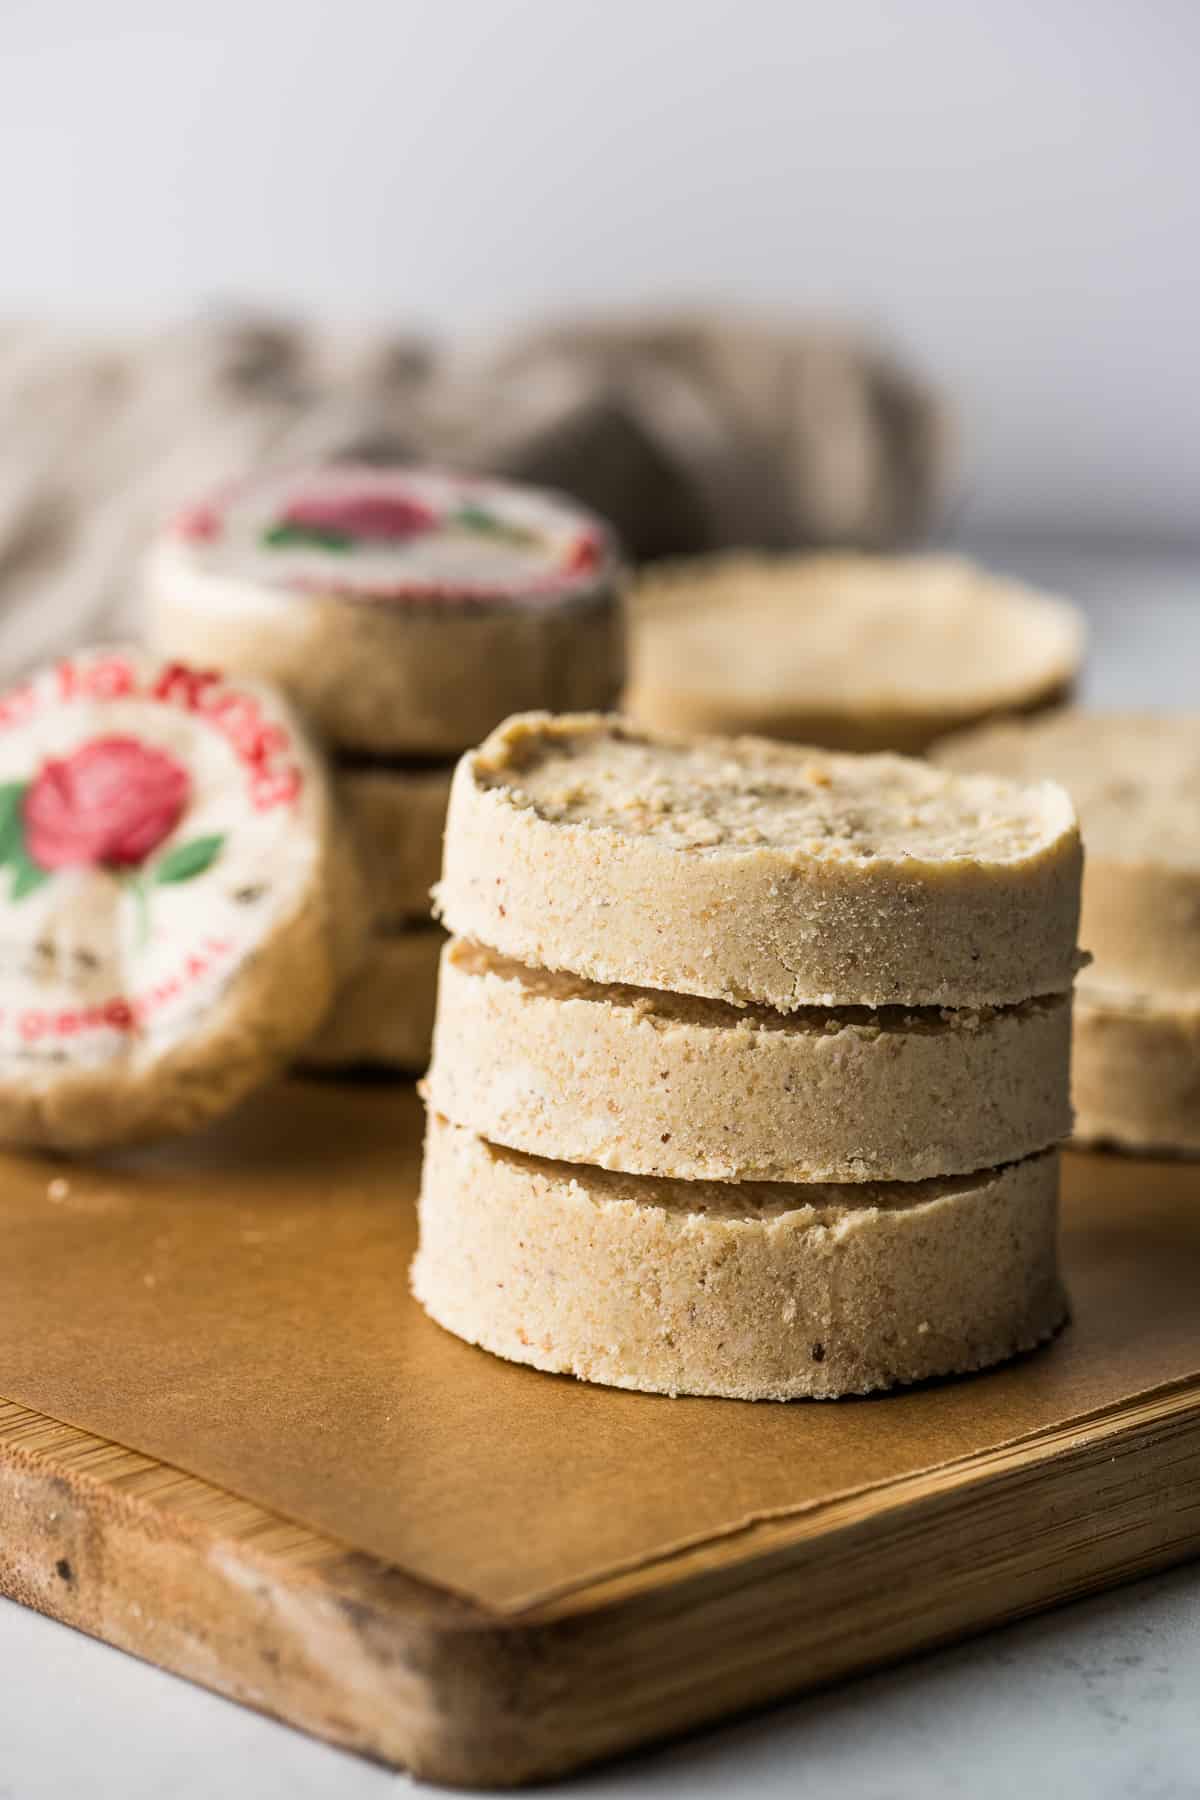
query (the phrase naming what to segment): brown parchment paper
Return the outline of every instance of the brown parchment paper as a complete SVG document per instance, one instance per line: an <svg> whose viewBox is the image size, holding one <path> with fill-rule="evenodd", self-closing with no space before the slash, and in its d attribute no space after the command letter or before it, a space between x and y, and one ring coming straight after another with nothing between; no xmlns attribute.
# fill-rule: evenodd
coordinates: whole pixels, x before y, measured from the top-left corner
<svg viewBox="0 0 1200 1800"><path fill-rule="evenodd" d="M871 1400L780 1405L653 1397L607 1391L502 1363L447 1336L427 1320L406 1292L422 1119L413 1091L288 1083L200 1141L95 1166L0 1156L0 1395L160 1459L497 1610L515 1610L678 1548L1031 1435L1200 1371L1200 1167L1081 1156L1067 1159L1066 1250L1076 1321L1051 1348L997 1372Z"/></svg>

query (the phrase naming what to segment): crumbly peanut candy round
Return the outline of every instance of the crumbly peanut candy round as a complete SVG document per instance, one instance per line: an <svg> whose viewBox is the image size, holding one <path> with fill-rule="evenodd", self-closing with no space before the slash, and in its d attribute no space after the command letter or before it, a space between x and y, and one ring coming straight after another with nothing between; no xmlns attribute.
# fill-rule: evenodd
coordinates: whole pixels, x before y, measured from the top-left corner
<svg viewBox="0 0 1200 1800"><path fill-rule="evenodd" d="M497 1147L430 1114L420 1207L420 1246L412 1271L413 1292L432 1317L455 1334L511 1360L617 1387L757 1400L856 1394L991 1365L1043 1341L1061 1324L1066 1306L1056 1264L1057 1152L1049 1152L998 1171L926 1183L847 1188L661 1181L536 1159Z"/></svg>
<svg viewBox="0 0 1200 1800"><path fill-rule="evenodd" d="M379 755L453 755L475 742L508 713L535 705L598 707L613 704L624 678L624 631L619 560L606 526L571 502L529 488L430 470L330 465L262 475L186 511L153 547L145 569L147 630L162 651L270 678L286 690L336 746Z"/></svg>
<svg viewBox="0 0 1200 1800"><path fill-rule="evenodd" d="M1200 1154L1200 1004L1177 1004L1168 996L1148 997L1113 988L1081 985L1077 993L1072 1053L1072 1083L1076 1112L1076 1139L1082 1143L1109 1143L1144 1153L1165 1152Z"/></svg>
<svg viewBox="0 0 1200 1800"><path fill-rule="evenodd" d="M6 953L0 984L0 1140L79 1151L194 1129L226 1109L282 1065L318 1024L357 945L349 941L361 927L339 859L326 774L285 703L269 688L161 662L139 650L108 648L76 652L21 683L0 699L0 894Z"/></svg>
<svg viewBox="0 0 1200 1800"><path fill-rule="evenodd" d="M1077 807L1086 848L1080 938L1093 957L1097 981L1149 992L1200 998L1200 714L1107 713L1069 709L1034 722L1011 721L951 740L934 752L939 765L961 771L982 771L1021 780L1052 778L1068 788Z"/></svg>
<svg viewBox="0 0 1200 1800"><path fill-rule="evenodd" d="M589 983L575 976L525 968L469 941L453 940L443 955L433 1062L427 1082L430 1105L446 1118L498 1144L535 1155L635 1173L691 1180L822 1182L917 1180L994 1166L1044 1149L1069 1133L1070 999L1061 995L992 1011L818 1009L790 1014L641 989Z"/></svg>
<svg viewBox="0 0 1200 1800"><path fill-rule="evenodd" d="M529 965L570 971L592 979L793 1010L806 1005L998 1005L1070 989L1075 968L1081 852L1073 810L1065 792L1049 783L1029 789L988 778L956 777L904 758L840 755L753 740L684 740L651 734L615 718L527 716L509 721L460 763L453 782L437 907L447 927Z"/></svg>
<svg viewBox="0 0 1200 1800"><path fill-rule="evenodd" d="M446 935L433 925L390 932L378 932L371 938L359 972L341 991L330 1014L298 1058L300 1067L322 1072L376 1068L412 1073L423 1071L428 1063L435 1007L439 959Z"/></svg>
<svg viewBox="0 0 1200 1800"><path fill-rule="evenodd" d="M430 915L431 891L440 873L444 827L453 767L376 767L342 763L335 768L335 797L361 867L367 903L378 928L392 929Z"/></svg>
<svg viewBox="0 0 1200 1800"><path fill-rule="evenodd" d="M1084 648L1083 618L1076 608L947 556L885 557L852 554L775 556L740 553L654 568L640 579L631 601L631 678L625 709L649 727L688 732L752 732L843 749L921 751L941 735L997 713L1030 709L1064 697L1078 673Z"/></svg>

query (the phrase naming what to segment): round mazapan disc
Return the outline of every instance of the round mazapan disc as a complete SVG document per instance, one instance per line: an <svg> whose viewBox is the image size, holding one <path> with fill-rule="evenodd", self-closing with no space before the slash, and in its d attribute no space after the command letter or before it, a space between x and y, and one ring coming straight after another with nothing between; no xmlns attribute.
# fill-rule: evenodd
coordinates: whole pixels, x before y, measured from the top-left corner
<svg viewBox="0 0 1200 1800"><path fill-rule="evenodd" d="M533 1158L499 1148L430 1114L420 1207L420 1247L412 1271L413 1292L436 1322L461 1337L507 1359L607 1385L664 1393L765 1400L857 1394L994 1364L1047 1339L1064 1320L1065 1302L1057 1268L1057 1152L960 1179L847 1188L661 1181Z"/></svg>
<svg viewBox="0 0 1200 1800"><path fill-rule="evenodd" d="M1071 1075L1076 1111L1076 1137L1082 1143L1111 1144L1142 1154L1169 1153L1200 1156L1200 1008L1193 997L1181 1001L1170 995L1152 995L1082 983L1076 995Z"/></svg>
<svg viewBox="0 0 1200 1800"><path fill-rule="evenodd" d="M339 973L357 953L361 925L333 843L329 786L323 767L284 700L269 688L161 661L135 649L105 648L66 655L0 698L0 1140L78 1150L193 1129L227 1108L282 1064L311 1033L329 1006Z"/></svg>
<svg viewBox="0 0 1200 1800"><path fill-rule="evenodd" d="M962 777L891 755L851 756L749 739L675 739L614 718L531 715L509 721L460 762L453 781L437 905L448 928L523 963L610 982L794 1011L805 1006L999 1006L1069 989L1075 974L1081 852L1074 812L1066 792L1050 783L1028 787L987 777Z"/></svg>
<svg viewBox="0 0 1200 1800"><path fill-rule="evenodd" d="M573 503L531 488L436 470L337 464L265 473L185 510L152 548L145 569L147 624L152 643L169 654L211 661L277 682L304 708L334 745L376 755L453 755L478 740L507 714L532 706L605 707L615 703L625 671L619 554L605 525Z"/></svg>
<svg viewBox="0 0 1200 1800"><path fill-rule="evenodd" d="M866 1008L785 1014L652 990L597 984L509 962L478 945L454 940L443 955L434 1059L428 1080L429 1102L437 1112L496 1143L537 1155L641 1174L692 1180L826 1182L921 1179L989 1167L1040 1151L1069 1133L1070 996L977 1012Z"/></svg>
<svg viewBox="0 0 1200 1800"><path fill-rule="evenodd" d="M921 752L943 735L999 713L1036 709L1064 699L1078 674L1085 646L1084 616L1072 605L948 555L783 554L733 553L651 567L639 580L632 595L632 664L627 709L646 726L683 732L754 733L846 750Z"/></svg>

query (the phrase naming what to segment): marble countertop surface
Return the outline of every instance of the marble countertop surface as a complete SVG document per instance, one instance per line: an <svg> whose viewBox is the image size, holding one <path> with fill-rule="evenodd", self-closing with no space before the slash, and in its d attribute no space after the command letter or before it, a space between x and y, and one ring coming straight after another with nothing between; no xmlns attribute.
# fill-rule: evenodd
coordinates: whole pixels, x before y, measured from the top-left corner
<svg viewBox="0 0 1200 1800"><path fill-rule="evenodd" d="M635 1800L669 1794L770 1800L803 1793L852 1800L1010 1800L1013 1795L1055 1794L1061 1800L1189 1800L1200 1794L1200 1564L1195 1564L782 1707L754 1719L538 1792L590 1800ZM0 1602L0 1800L203 1800L244 1794L258 1800L376 1800L413 1785L408 1778L345 1755L6 1602ZM972 545L986 560L1083 600L1091 617L1094 644L1084 696L1102 705L1197 706L1200 663L1200 552L1086 549L1024 542Z"/></svg>

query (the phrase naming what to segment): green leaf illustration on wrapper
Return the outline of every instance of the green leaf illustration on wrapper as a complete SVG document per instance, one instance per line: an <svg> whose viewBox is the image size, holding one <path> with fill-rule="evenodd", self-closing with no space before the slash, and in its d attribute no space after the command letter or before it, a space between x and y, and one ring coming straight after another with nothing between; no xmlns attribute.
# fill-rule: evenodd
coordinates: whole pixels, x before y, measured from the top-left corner
<svg viewBox="0 0 1200 1800"><path fill-rule="evenodd" d="M30 859L22 846L11 859L14 871L10 895L12 901L19 901L42 886L51 879L51 872L41 868Z"/></svg>
<svg viewBox="0 0 1200 1800"><path fill-rule="evenodd" d="M27 784L22 782L11 782L0 785L0 865L8 863L24 846L22 811L23 799Z"/></svg>
<svg viewBox="0 0 1200 1800"><path fill-rule="evenodd" d="M149 941L151 927L149 894L151 886L168 885L189 880L205 872L219 856L225 840L222 834L214 834L187 841L167 853L153 870L132 876L128 881L128 887L134 898L138 914L138 943L141 948Z"/></svg>
<svg viewBox="0 0 1200 1800"><path fill-rule="evenodd" d="M0 785L0 866L11 866L13 872L9 895L11 902L19 902L50 880L50 872L33 861L26 846L23 812L24 800L29 784L24 782L13 782Z"/></svg>
<svg viewBox="0 0 1200 1800"><path fill-rule="evenodd" d="M515 547L534 546L539 540L538 534L530 529L502 519L477 504L466 504L461 507L449 522L456 528L491 538Z"/></svg>
<svg viewBox="0 0 1200 1800"><path fill-rule="evenodd" d="M268 528L262 535L263 545L273 548L299 547L324 549L328 551L343 552L353 549L353 539L345 533L334 530L285 521Z"/></svg>
<svg viewBox="0 0 1200 1800"><path fill-rule="evenodd" d="M219 855L225 839L219 834L196 838L176 847L165 855L155 869L152 879L158 885L178 882L190 879L206 871Z"/></svg>

